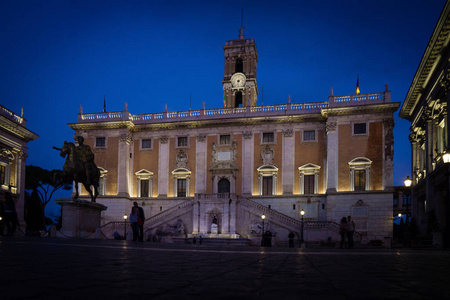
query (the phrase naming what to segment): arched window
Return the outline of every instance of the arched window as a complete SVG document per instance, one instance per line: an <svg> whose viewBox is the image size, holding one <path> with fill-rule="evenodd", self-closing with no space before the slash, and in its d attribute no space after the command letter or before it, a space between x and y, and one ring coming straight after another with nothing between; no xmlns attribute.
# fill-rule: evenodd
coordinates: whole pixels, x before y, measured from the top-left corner
<svg viewBox="0 0 450 300"><path fill-rule="evenodd" d="M366 158L362 157L358 157L349 162L350 174L350 191L363 191L370 190L370 170L372 161Z"/></svg>
<svg viewBox="0 0 450 300"><path fill-rule="evenodd" d="M230 193L230 181L228 179L224 178L223 178L219 180L218 185L218 193Z"/></svg>
<svg viewBox="0 0 450 300"><path fill-rule="evenodd" d="M236 92L235 97L235 107L242 107L243 102L242 101L242 92L238 91L240 92Z"/></svg>
<svg viewBox="0 0 450 300"><path fill-rule="evenodd" d="M189 189L191 172L189 169L185 168L178 168L172 171L173 179L173 191L174 197L189 197L190 193Z"/></svg>
<svg viewBox="0 0 450 300"><path fill-rule="evenodd" d="M243 62L242 58L236 58L235 71L235 73L239 73L237 72L243 73Z"/></svg>
<svg viewBox="0 0 450 300"><path fill-rule="evenodd" d="M299 188L300 186L300 194L318 194L319 192L319 176L320 166L319 166L312 164L306 164L298 168L300 177Z"/></svg>
<svg viewBox="0 0 450 300"><path fill-rule="evenodd" d="M258 173L259 189L259 195L276 195L277 193L277 179L278 169L276 166L267 164L261 166L257 169Z"/></svg>
<svg viewBox="0 0 450 300"><path fill-rule="evenodd" d="M148 170L143 169L135 173L136 177L137 175L137 197L152 197L152 192L153 172L148 171Z"/></svg>

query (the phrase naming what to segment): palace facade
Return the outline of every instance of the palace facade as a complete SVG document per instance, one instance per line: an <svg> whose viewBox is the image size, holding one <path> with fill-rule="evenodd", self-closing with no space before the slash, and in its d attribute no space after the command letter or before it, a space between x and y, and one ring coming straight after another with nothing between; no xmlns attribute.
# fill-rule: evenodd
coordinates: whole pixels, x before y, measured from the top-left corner
<svg viewBox="0 0 450 300"><path fill-rule="evenodd" d="M446 228L447 232L446 238L448 247L450 247L450 185L449 172L450 164L446 157L450 156L450 149L449 142L450 138L448 109L450 98L450 49L449 45L450 37L450 3L447 1L426 48L400 112L399 116L411 122L410 133L412 164L412 184L411 188L412 196L412 216L421 236L440 235L442 229ZM435 239L435 244L442 245L442 239Z"/></svg>
<svg viewBox="0 0 450 300"><path fill-rule="evenodd" d="M26 120L23 116L23 112L19 115L0 105L0 202L5 202L5 193L11 193L14 200L20 225L24 226L25 188L25 172L26 158L28 155L27 143L38 138L37 135L26 128Z"/></svg>
<svg viewBox="0 0 450 300"><path fill-rule="evenodd" d="M224 42L223 108L182 111L136 114L129 113L126 103L123 112L79 113L77 122L69 124L77 135L82 135L95 154L95 161L102 172L99 202L108 208L102 215L103 231L110 239L114 230L123 231L123 216L129 212L134 201L144 208L146 217L145 228L148 235L167 233L195 235L206 237L250 238L261 233L263 226L274 234L275 240L286 241L289 230L300 234L301 226L300 211L304 211L304 235L306 241L338 240L338 223L342 217L351 215L356 223L357 236L365 241L392 236L393 162L393 113L399 108L399 103L392 102L387 84L382 92L376 93L335 96L332 89L327 101L311 103L292 103L258 106L257 64L258 56L254 39L246 39L241 28L239 39ZM217 220L217 229L211 225L215 216ZM263 225L262 214L266 216Z"/></svg>

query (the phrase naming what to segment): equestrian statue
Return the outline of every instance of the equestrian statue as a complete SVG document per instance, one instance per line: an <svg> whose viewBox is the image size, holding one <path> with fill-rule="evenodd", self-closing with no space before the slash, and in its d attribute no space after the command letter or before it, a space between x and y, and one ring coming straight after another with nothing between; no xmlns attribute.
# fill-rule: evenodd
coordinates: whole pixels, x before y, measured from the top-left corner
<svg viewBox="0 0 450 300"><path fill-rule="evenodd" d="M78 198L79 194L78 187L78 183L82 183L85 188L90 194L92 202L96 202L96 199L99 193L98 191L100 176L100 172L94 162L94 154L89 146L84 144L84 138L81 136L77 136L76 139L78 146L71 142L64 142L63 148L52 147L55 149L60 151L60 156L66 158L62 172L62 177L70 179L75 182L75 192L74 200ZM93 192L91 186L93 186Z"/></svg>

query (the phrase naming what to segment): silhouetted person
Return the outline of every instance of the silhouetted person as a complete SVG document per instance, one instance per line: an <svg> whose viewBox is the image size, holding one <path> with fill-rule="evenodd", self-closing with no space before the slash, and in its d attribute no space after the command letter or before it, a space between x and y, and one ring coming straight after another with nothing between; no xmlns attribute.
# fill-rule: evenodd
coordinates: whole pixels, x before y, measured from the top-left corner
<svg viewBox="0 0 450 300"><path fill-rule="evenodd" d="M355 229L355 225L351 218L351 216L348 216L347 221L347 236L350 250L351 249L352 249L354 245L354 243L353 238Z"/></svg>
<svg viewBox="0 0 450 300"><path fill-rule="evenodd" d="M289 242L289 248L294 248L294 241L295 235L291 230L288 236Z"/></svg>
<svg viewBox="0 0 450 300"><path fill-rule="evenodd" d="M12 197L11 193L7 192L5 195L4 215L5 223L7 231L6 235L11 236L13 236L15 231L18 224L18 220L14 201Z"/></svg>
<svg viewBox="0 0 450 300"><path fill-rule="evenodd" d="M130 216L130 220L133 232L133 241L140 240L138 241L143 242L143 227L145 219L144 210L140 207L139 207L137 202L135 202L134 201L132 210Z"/></svg>
<svg viewBox="0 0 450 300"><path fill-rule="evenodd" d="M44 213L41 204L37 189L35 187L32 192L31 197L27 199L27 202L25 219L27 227L26 228L27 234L38 235L40 231L44 229Z"/></svg>
<svg viewBox="0 0 450 300"><path fill-rule="evenodd" d="M343 248L344 242L345 242L345 238L347 230L347 218L345 217L343 217L340 222L340 224L339 233L341 237L340 248Z"/></svg>

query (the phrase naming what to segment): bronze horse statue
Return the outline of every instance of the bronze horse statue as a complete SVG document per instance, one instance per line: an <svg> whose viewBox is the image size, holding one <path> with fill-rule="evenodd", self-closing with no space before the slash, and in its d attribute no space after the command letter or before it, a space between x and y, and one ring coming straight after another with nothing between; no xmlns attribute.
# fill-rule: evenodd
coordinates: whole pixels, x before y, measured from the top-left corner
<svg viewBox="0 0 450 300"><path fill-rule="evenodd" d="M96 199L99 193L98 190L100 178L100 172L99 170L93 161L93 159L91 163L84 163L78 158L77 148L74 143L65 141L62 148L52 147L55 149L60 151L60 156L66 158L65 162L63 166L62 177L70 179L75 182L75 190L76 192L73 198L74 200L78 198L79 194L78 187L78 183L82 183L86 190L89 192L92 202L96 202ZM91 189L92 185L94 188L94 193ZM86 168L91 168L87 171Z"/></svg>

